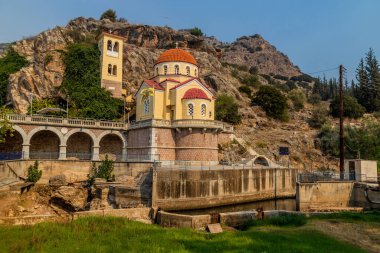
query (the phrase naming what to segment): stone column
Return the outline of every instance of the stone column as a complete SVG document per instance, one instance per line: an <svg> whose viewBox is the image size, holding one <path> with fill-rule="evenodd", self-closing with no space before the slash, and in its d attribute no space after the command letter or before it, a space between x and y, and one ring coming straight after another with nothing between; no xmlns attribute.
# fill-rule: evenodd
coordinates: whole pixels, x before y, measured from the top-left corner
<svg viewBox="0 0 380 253"><path fill-rule="evenodd" d="M93 146L92 159L94 161L99 161L99 157L100 147L98 146Z"/></svg>
<svg viewBox="0 0 380 253"><path fill-rule="evenodd" d="M127 161L127 148L125 147L123 147L122 152L122 156L121 161L123 162Z"/></svg>
<svg viewBox="0 0 380 253"><path fill-rule="evenodd" d="M30 144L23 144L22 147L22 157L25 161L26 160L30 159Z"/></svg>
<svg viewBox="0 0 380 253"><path fill-rule="evenodd" d="M67 145L60 145L59 152L59 160L66 160L66 156L67 152L66 151Z"/></svg>

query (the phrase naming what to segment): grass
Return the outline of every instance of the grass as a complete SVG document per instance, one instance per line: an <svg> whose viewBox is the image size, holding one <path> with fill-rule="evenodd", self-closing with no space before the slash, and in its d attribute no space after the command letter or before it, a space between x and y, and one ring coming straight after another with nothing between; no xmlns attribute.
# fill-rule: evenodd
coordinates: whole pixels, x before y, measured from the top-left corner
<svg viewBox="0 0 380 253"><path fill-rule="evenodd" d="M363 214L364 213L344 212L335 213L327 214L320 214L316 216L311 217L310 219L314 219L333 220L339 220L347 222L365 222L376 223L380 223L380 211L371 211Z"/></svg>
<svg viewBox="0 0 380 253"><path fill-rule="evenodd" d="M245 231L227 232L213 235L188 229L172 229L164 228L154 225L148 225L120 218L102 217L88 217L79 219L69 223L44 223L33 226L0 226L0 252L52 252L56 253L65 252L267 252L279 252L283 253L292 252L343 252L347 253L354 252L366 252L357 247L338 241L307 226L302 226L306 218L293 217L287 218L282 217L264 223L246 227Z"/></svg>

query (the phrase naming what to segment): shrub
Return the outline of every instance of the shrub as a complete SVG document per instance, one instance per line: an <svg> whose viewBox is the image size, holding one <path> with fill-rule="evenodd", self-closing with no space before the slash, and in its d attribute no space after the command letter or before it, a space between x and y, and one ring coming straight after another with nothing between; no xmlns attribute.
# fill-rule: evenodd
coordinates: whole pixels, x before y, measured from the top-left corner
<svg viewBox="0 0 380 253"><path fill-rule="evenodd" d="M249 73L253 75L258 75L258 68L255 66L254 66L249 69Z"/></svg>
<svg viewBox="0 0 380 253"><path fill-rule="evenodd" d="M362 117L365 111L364 107L358 103L356 99L350 96L344 96L344 109L343 116L346 117L350 118L354 118L354 119ZM331 115L334 117L339 117L340 107L340 99L337 95L331 103L330 106Z"/></svg>
<svg viewBox="0 0 380 253"><path fill-rule="evenodd" d="M328 118L328 111L325 107L321 106L319 106L314 109L313 110L311 116L308 121L308 123L311 127L316 128L321 128L326 122Z"/></svg>
<svg viewBox="0 0 380 253"><path fill-rule="evenodd" d="M199 36L197 37L203 36L203 33L201 29L197 27L195 27L190 30L190 34L194 35L195 36Z"/></svg>
<svg viewBox="0 0 380 253"><path fill-rule="evenodd" d="M281 92L281 91L271 86L265 85L266 86L261 86L254 96L252 100L252 104L261 106L268 116L277 119L284 121L288 121L288 117L287 110L288 110L287 99Z"/></svg>
<svg viewBox="0 0 380 253"><path fill-rule="evenodd" d="M254 87L256 88L260 86L262 84L259 81L259 79L257 75L248 74L244 75L241 79L240 77L240 81L243 85L244 84L248 86Z"/></svg>
<svg viewBox="0 0 380 253"><path fill-rule="evenodd" d="M288 97L292 102L295 110L298 111L304 108L304 104L306 100L306 97L303 91L299 89L295 89L291 91L290 91L288 95Z"/></svg>
<svg viewBox="0 0 380 253"><path fill-rule="evenodd" d="M309 96L307 100L309 103L315 105L320 103L321 101L321 96L318 94L313 94Z"/></svg>
<svg viewBox="0 0 380 253"><path fill-rule="evenodd" d="M40 170L39 169L39 164L37 160L36 162L35 160L34 165L30 165L28 169L27 177L26 181L35 183L40 179L42 175L42 171Z"/></svg>
<svg viewBox="0 0 380 253"><path fill-rule="evenodd" d="M88 180L88 184L91 185L94 183L96 177L97 178L103 178L107 180L107 182L110 182L115 181L115 176L113 173L114 168L114 164L112 160L108 159L108 155L106 155L105 160L103 160L99 166L95 166L97 165L94 163L92 165L91 173L89 176Z"/></svg>
<svg viewBox="0 0 380 253"><path fill-rule="evenodd" d="M290 79L286 76L280 75L281 74L277 74L273 76L275 77L274 78L285 81L288 81Z"/></svg>
<svg viewBox="0 0 380 253"><path fill-rule="evenodd" d="M117 17L115 10L109 9L103 13L102 14L100 18L100 20L107 19L108 19L113 22L115 22Z"/></svg>
<svg viewBox="0 0 380 253"><path fill-rule="evenodd" d="M241 86L237 89L242 93L244 93L248 95L248 97L252 97L251 96L252 91L251 88L245 85Z"/></svg>
<svg viewBox="0 0 380 253"><path fill-rule="evenodd" d="M219 120L233 124L237 124L241 122L241 117L238 112L239 107L234 98L226 94L222 94L217 97L215 108L216 114L216 119Z"/></svg>

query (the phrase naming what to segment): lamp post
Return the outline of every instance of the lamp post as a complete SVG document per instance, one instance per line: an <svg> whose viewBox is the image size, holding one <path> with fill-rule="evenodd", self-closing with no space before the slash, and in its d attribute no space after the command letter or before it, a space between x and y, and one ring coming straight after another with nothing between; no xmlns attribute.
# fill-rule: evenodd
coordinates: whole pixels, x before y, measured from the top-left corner
<svg viewBox="0 0 380 253"><path fill-rule="evenodd" d="M34 115L33 114L33 94L31 91L30 96L30 106L31 104L30 116Z"/></svg>
<svg viewBox="0 0 380 253"><path fill-rule="evenodd" d="M123 101L124 105L123 110L123 124L125 124L125 118L126 114L125 116L126 104L126 96L123 96Z"/></svg>
<svg viewBox="0 0 380 253"><path fill-rule="evenodd" d="M67 119L69 116L69 95L67 95L67 101L66 105Z"/></svg>

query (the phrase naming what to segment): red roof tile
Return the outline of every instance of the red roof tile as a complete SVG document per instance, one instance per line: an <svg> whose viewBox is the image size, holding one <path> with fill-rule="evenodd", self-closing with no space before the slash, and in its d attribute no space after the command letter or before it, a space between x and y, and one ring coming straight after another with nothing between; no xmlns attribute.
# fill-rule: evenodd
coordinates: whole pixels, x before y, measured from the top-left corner
<svg viewBox="0 0 380 253"><path fill-rule="evenodd" d="M164 52L160 55L156 63L156 64L164 62L185 62L197 65L197 63L194 57L188 52L182 49L174 48L176 49L171 49Z"/></svg>
<svg viewBox="0 0 380 253"><path fill-rule="evenodd" d="M158 90L164 90L164 88L158 83L153 80L148 79L143 81L149 85L149 86L154 88Z"/></svg>
<svg viewBox="0 0 380 253"><path fill-rule="evenodd" d="M185 93L182 99L205 99L210 100L207 96L205 92L203 90L196 88L192 88L185 92Z"/></svg>

